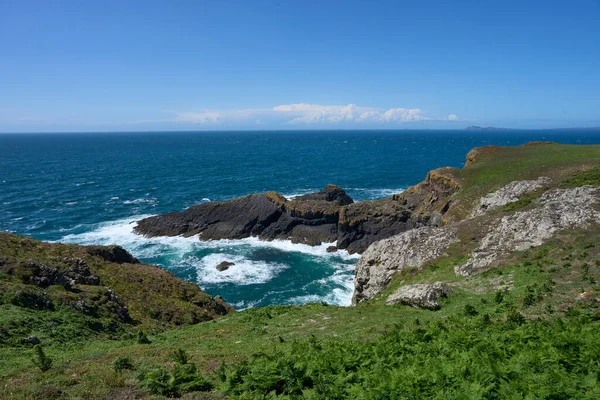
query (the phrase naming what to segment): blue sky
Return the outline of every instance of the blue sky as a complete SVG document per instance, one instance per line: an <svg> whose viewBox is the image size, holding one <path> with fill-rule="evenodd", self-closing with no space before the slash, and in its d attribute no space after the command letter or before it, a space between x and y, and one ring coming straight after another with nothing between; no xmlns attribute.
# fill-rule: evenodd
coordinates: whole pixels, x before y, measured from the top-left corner
<svg viewBox="0 0 600 400"><path fill-rule="evenodd" d="M600 126L600 0L542 1L529 0L361 1L264 0L156 1L53 1L1 0L0 11L0 132L189 130L214 129L293 129L394 128L407 129L462 128L472 124L532 128L575 126Z"/></svg>

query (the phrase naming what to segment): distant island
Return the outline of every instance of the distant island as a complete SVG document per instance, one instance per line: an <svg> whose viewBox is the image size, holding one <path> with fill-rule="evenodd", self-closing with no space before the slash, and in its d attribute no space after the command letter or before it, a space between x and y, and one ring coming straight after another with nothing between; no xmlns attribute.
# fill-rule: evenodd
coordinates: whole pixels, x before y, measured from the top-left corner
<svg viewBox="0 0 600 400"><path fill-rule="evenodd" d="M493 127L484 127L473 125L474 126L469 126L464 129L467 131L506 131L529 130L533 130L556 131L570 131L574 130L583 131L600 131L600 127L579 127L559 128L537 129L517 129L513 128Z"/></svg>
<svg viewBox="0 0 600 400"><path fill-rule="evenodd" d="M515 129L496 127L490 127L472 126L468 126L470 127L466 127L465 130L470 131L508 131L513 130Z"/></svg>

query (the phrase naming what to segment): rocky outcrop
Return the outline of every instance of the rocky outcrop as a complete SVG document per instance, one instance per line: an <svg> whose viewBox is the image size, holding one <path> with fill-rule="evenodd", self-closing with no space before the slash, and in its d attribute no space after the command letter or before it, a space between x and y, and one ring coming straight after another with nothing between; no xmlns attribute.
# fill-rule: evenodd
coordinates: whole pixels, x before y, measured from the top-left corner
<svg viewBox="0 0 600 400"><path fill-rule="evenodd" d="M295 197L294 200L304 201L305 200L323 200L329 202L333 202L337 204L342 206L351 204L354 202L352 198L346 194L344 190L338 186L329 184L322 191L314 193L307 194L300 196Z"/></svg>
<svg viewBox="0 0 600 400"><path fill-rule="evenodd" d="M200 240L224 239L238 239L253 236L266 240L288 239L295 243L314 245L336 242L336 247L352 253L361 253L372 243L410 229L440 224L442 215L446 212L450 204L449 198L461 186L454 179L450 167L429 172L426 180L403 193L383 199L356 203L339 186L329 185L319 192L299 196L290 200L275 192L248 195L227 201L204 203L193 206L183 211L154 216L139 221L134 229L136 233L150 237L183 235L188 236L199 234Z"/></svg>
<svg viewBox="0 0 600 400"><path fill-rule="evenodd" d="M120 246L116 245L112 245L110 246L87 246L87 251L90 255L99 257L105 261L117 263L121 264L125 263L136 264L140 261Z"/></svg>
<svg viewBox="0 0 600 400"><path fill-rule="evenodd" d="M413 229L392 237L372 244L362 255L356 266L355 279L355 289L352 302L354 304L369 300L382 291L387 285L396 271L408 268L421 268L428 262L444 254L449 245L457 240L455 230L445 227L439 228L423 227L417 229Z"/></svg>
<svg viewBox="0 0 600 400"><path fill-rule="evenodd" d="M62 258L56 263L51 264L29 260L22 269L26 271L22 276L24 281L43 288L53 285L59 285L68 290L73 290L74 286L79 284L88 285L99 285L100 281L99 277L91 273L88 264L82 258Z"/></svg>
<svg viewBox="0 0 600 400"><path fill-rule="evenodd" d="M456 267L454 272L458 275L467 276L494 266L496 262L504 256L513 251L525 250L533 246L539 246L557 232L566 228L585 227L592 222L600 222L600 213L593 207L599 201L600 189L588 186L571 189L556 189L545 192L536 203L538 207L528 211L518 212L495 220L490 224L492 228L481 241L478 248L473 251L469 260L464 264Z"/></svg>
<svg viewBox="0 0 600 400"><path fill-rule="evenodd" d="M351 253L361 253L372 243L389 237L401 232L424 225L424 221L414 217L410 209L406 206L404 201L396 196L380 200L364 201L345 207L341 210L338 227L337 246Z"/></svg>
<svg viewBox="0 0 600 400"><path fill-rule="evenodd" d="M328 185L323 191L288 200L280 194L273 192L253 194L227 201L205 203L193 206L181 212L175 212L151 217L141 220L134 229L138 233L149 237L182 235L187 236L198 234L201 240L225 239L236 239L257 236L264 240L283 239L291 239L296 242L316 245L326 242L334 242L337 238L337 223L341 206L352 201L342 189L333 185Z"/></svg>
<svg viewBox="0 0 600 400"><path fill-rule="evenodd" d="M386 304L402 304L412 306L412 307L436 310L440 308L438 300L443 297L446 297L453 292L450 287L444 283L440 282L438 282L431 284L414 284L402 286L398 290L388 297Z"/></svg>
<svg viewBox="0 0 600 400"><path fill-rule="evenodd" d="M234 310L221 299L214 298L205 293L194 283L181 280L171 273L156 266L141 263L119 246L81 246L42 242L0 231L0 280L0 299L15 306L52 312L67 308L83 315L83 319L75 321L84 325L81 329L92 327L94 331L113 333L123 324L144 325L158 329L169 326L191 324L209 320ZM51 312L46 316L53 319Z"/></svg>
<svg viewBox="0 0 600 400"><path fill-rule="evenodd" d="M489 154L493 154L501 149L497 146L484 146L478 147L473 149L468 152L466 157L466 161L464 165L465 168L473 164L474 164L482 158Z"/></svg>
<svg viewBox="0 0 600 400"><path fill-rule="evenodd" d="M471 217L481 216L487 212L518 200L525 194L539 189L551 183L551 179L547 177L541 177L535 180L514 181L503 187L481 198L479 204L473 212Z"/></svg>

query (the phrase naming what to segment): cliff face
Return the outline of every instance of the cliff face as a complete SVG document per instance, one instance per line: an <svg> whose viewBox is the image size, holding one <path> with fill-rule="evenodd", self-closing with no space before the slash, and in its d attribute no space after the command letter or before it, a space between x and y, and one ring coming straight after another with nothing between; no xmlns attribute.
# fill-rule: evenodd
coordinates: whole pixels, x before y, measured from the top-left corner
<svg viewBox="0 0 600 400"><path fill-rule="evenodd" d="M335 242L340 249L346 249L351 253L361 253L372 243L410 229L423 226L435 226L441 224L443 215L449 208L451 195L461 186L452 176L451 169L447 168L430 172L425 181L400 194L379 200L354 203L344 190L334 185L328 185L324 190L288 200L278 193L273 192L253 194L223 202L215 202L199 204L182 211L153 216L139 221L134 229L137 233L147 236L199 235L200 240L223 239L236 239L255 236L264 240L289 239L296 243L316 245Z"/></svg>
<svg viewBox="0 0 600 400"><path fill-rule="evenodd" d="M402 195L409 202L414 193L428 193L428 197L415 196L411 205L412 212L436 213L443 216L443 224L412 229L371 244L361 257L356 267L353 305L370 300L385 291L398 273L405 271L423 271L440 262L450 263L456 276L468 276L480 273L509 262L516 252L543 245L563 232L589 229L600 222L600 174L597 167L600 163L600 150L591 146L576 147L545 143L537 143L514 148L487 147L475 149L468 153L465 168L461 170L446 169L431 171L426 181L408 190Z"/></svg>

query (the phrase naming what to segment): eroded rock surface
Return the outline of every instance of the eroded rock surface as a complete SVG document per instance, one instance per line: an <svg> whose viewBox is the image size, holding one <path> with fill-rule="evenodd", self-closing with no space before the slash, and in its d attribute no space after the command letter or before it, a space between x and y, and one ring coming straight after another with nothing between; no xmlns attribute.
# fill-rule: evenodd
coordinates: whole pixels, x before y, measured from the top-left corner
<svg viewBox="0 0 600 400"><path fill-rule="evenodd" d="M441 217L450 205L449 197L460 188L460 184L452 179L452 168L444 168L429 172L426 180L402 193L384 199L354 203L341 187L329 185L319 192L299 196L290 200L275 192L254 194L222 202L212 202L199 204L182 211L153 216L139 221L134 229L136 233L150 237L183 235L188 236L199 234L200 240L224 239L238 239L253 236L265 240L288 239L295 243L314 245L336 242L336 247L352 253L361 253L374 242L417 227L437 225L441 223Z"/></svg>
<svg viewBox="0 0 600 400"><path fill-rule="evenodd" d="M407 268L422 268L424 264L444 254L449 245L457 240L456 233L453 229L445 228L422 227L417 229L413 229L392 237L372 244L362 255L356 266L355 279L355 289L352 302L356 304L371 299L385 288L395 272Z"/></svg>
<svg viewBox="0 0 600 400"><path fill-rule="evenodd" d="M402 304L409 305L414 307L435 310L440 308L438 300L442 297L445 297L452 293L451 289L447 284L440 282L429 284L414 284L402 286L398 290L388 297L386 304Z"/></svg>
<svg viewBox="0 0 600 400"><path fill-rule="evenodd" d="M474 217L482 215L489 211L513 202L517 201L525 194L541 188L551 183L551 179L547 177L541 177L535 180L514 181L503 187L481 198L479 204L473 212L471 217Z"/></svg>
<svg viewBox="0 0 600 400"><path fill-rule="evenodd" d="M492 228L481 241L479 246L472 254L470 259L464 264L455 268L456 275L467 276L493 266L501 257L513 251L525 250L533 246L539 246L557 232L566 228L585 227L592 222L600 222L600 213L592 207L598 202L599 189L588 186L571 189L556 189L545 192L537 202L538 207L529 211L517 212L494 221L490 224Z"/></svg>

